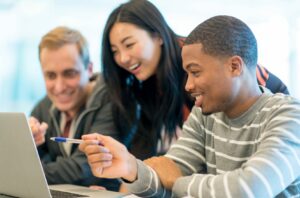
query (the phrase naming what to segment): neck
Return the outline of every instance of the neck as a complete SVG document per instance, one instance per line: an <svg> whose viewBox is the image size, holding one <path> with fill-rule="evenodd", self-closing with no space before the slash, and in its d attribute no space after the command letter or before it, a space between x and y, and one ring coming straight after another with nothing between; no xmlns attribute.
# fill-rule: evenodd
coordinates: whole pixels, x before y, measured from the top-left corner
<svg viewBox="0 0 300 198"><path fill-rule="evenodd" d="M85 95L82 99L81 102L79 102L77 107L76 108L69 111L65 111L64 113L66 114L67 118L73 119L74 118L75 118L78 113L83 105L85 105L88 99L92 93L96 83L95 81L90 81L92 82L89 82L85 88Z"/></svg>
<svg viewBox="0 0 300 198"><path fill-rule="evenodd" d="M228 111L224 111L226 115L230 118L236 118L238 117L248 110L259 98L262 94L261 89L260 91L259 87L256 82L254 83L250 83L247 87L247 84L243 84L244 86L239 90L237 95L233 100L231 107L228 108ZM253 85L257 85L258 86L253 86Z"/></svg>

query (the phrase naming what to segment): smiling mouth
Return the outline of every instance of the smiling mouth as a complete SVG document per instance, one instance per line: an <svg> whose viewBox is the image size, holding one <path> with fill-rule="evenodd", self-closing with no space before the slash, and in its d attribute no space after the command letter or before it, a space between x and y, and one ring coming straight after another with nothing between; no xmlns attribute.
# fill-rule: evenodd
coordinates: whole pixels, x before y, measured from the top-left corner
<svg viewBox="0 0 300 198"><path fill-rule="evenodd" d="M190 96L196 99L198 98L198 100L200 96L201 98L202 94L197 93L193 93L189 95L192 95Z"/></svg>
<svg viewBox="0 0 300 198"><path fill-rule="evenodd" d="M132 70L130 71L134 70L140 66L140 64L136 63L138 64L135 64L129 67L129 70Z"/></svg>
<svg viewBox="0 0 300 198"><path fill-rule="evenodd" d="M192 93L191 95L195 100L195 106L200 107L202 107L203 99L203 94L201 93Z"/></svg>

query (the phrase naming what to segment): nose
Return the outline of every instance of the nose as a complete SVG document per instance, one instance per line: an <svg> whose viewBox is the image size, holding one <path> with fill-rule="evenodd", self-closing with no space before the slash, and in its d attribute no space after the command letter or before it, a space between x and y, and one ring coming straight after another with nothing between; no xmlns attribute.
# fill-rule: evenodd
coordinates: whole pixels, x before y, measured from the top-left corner
<svg viewBox="0 0 300 198"><path fill-rule="evenodd" d="M189 75L187 75L187 81L186 79L185 89L187 92L191 92L194 88L194 82L193 78Z"/></svg>
<svg viewBox="0 0 300 198"><path fill-rule="evenodd" d="M57 94L62 92L64 91L66 86L65 81L66 80L62 77L58 77L55 79L54 86L55 93L57 93Z"/></svg>
<svg viewBox="0 0 300 198"><path fill-rule="evenodd" d="M127 53L129 52L123 51L121 52L120 53L120 60L119 58L120 62L120 63L125 64L129 63L130 61L130 55Z"/></svg>

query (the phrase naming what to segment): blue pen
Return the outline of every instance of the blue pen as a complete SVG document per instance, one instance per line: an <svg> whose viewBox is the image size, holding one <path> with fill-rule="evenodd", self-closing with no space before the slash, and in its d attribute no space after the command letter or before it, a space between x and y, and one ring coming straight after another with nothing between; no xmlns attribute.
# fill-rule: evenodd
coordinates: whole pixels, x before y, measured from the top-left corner
<svg viewBox="0 0 300 198"><path fill-rule="evenodd" d="M57 142L69 143L76 144L80 144L84 141L80 139L76 139L61 137L51 137L50 140ZM97 145L103 146L103 144L99 142L99 144Z"/></svg>
<svg viewBox="0 0 300 198"><path fill-rule="evenodd" d="M66 143L79 144L83 142L84 141L80 139L76 139L61 137L51 137L50 140L57 142L62 142Z"/></svg>

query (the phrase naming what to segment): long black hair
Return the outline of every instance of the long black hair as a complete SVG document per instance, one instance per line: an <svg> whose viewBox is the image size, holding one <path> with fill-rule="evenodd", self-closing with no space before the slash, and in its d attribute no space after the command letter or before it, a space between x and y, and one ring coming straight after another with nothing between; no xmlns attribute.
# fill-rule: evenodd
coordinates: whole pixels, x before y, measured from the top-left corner
<svg viewBox="0 0 300 198"><path fill-rule="evenodd" d="M177 35L171 29L160 12L153 4L146 0L132 0L122 4L111 13L108 19L104 30L102 44L102 71L110 93L113 106L113 113L115 125L120 132L123 143L130 148L135 141L144 149L151 148L148 152L149 156L155 155L157 141L160 137L160 133L163 128L172 138L174 134L177 126L181 126L183 121L182 111L184 103L184 72L182 68L181 51L179 44ZM155 75L142 82L135 78L132 74L118 66L115 61L111 48L109 38L109 34L113 25L118 22L123 22L133 24L146 31L151 35L159 36L163 42L161 55L158 67ZM143 158L148 156L137 156Z"/></svg>

